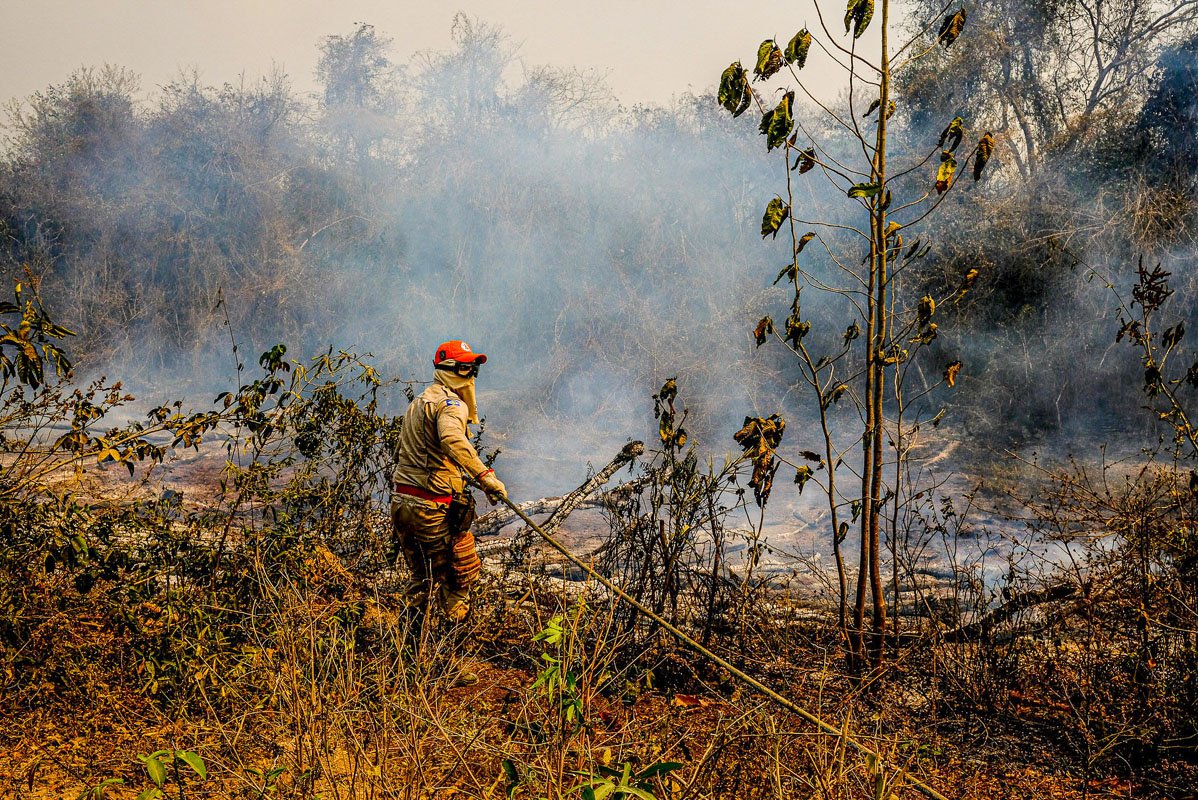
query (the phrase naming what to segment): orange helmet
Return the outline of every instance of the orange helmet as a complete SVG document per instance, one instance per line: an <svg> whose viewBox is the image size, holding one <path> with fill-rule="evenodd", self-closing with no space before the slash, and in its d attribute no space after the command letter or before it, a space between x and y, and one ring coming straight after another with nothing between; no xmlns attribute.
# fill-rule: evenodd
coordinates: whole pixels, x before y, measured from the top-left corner
<svg viewBox="0 0 1198 800"><path fill-rule="evenodd" d="M452 340L443 343L437 347L434 357L434 367L440 366L446 361L445 366L450 367L460 364L472 364L481 365L487 362L487 355L480 353L475 353L466 342L459 340Z"/></svg>

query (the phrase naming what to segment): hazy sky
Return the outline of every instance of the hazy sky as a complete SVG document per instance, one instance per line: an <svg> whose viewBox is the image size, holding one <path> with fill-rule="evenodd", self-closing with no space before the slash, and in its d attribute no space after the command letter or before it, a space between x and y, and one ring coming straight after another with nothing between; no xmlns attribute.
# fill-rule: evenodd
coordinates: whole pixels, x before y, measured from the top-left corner
<svg viewBox="0 0 1198 800"><path fill-rule="evenodd" d="M197 67L206 83L235 82L242 71L252 81L279 63L300 91L313 90L318 41L325 35L351 33L356 22L367 22L394 39L394 60L403 63L418 51L449 49L451 20L458 10L505 29L526 64L599 69L621 103L664 102L681 93L713 90L721 71L735 58L751 64L758 42L773 35L784 45L799 27L819 25L811 1L785 2L758 0L553 0L457 0L452 2L289 0L16 0L5 7L5 33L0 35L0 100L23 97L65 79L76 67L113 63L140 73L144 90L168 82L182 68ZM815 83L839 83L831 77Z"/></svg>

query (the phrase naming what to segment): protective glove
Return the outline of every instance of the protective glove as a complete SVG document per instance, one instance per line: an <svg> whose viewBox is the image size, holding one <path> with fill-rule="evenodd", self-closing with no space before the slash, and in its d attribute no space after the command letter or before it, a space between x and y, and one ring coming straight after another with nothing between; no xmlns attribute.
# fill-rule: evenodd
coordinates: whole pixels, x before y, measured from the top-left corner
<svg viewBox="0 0 1198 800"><path fill-rule="evenodd" d="M495 475L494 470L487 470L477 477L478 482L486 493L488 499L491 505L496 505L499 497L506 496L506 487Z"/></svg>

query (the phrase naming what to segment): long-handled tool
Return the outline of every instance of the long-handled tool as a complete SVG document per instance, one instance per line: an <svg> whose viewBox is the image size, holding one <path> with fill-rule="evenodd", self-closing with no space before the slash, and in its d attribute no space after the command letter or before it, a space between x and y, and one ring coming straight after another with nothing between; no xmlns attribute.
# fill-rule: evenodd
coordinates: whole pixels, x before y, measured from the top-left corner
<svg viewBox="0 0 1198 800"><path fill-rule="evenodd" d="M778 705L808 721L827 733L843 738L847 745L863 755L875 759L880 768L884 761L879 753L848 735L845 730L839 729L803 708L755 678L736 667L698 642L626 593L622 589L577 557L536 523L505 495L498 495L499 499L554 549L621 599L655 622L685 646L723 668L736 678L765 696ZM910 786L932 800L948 800L945 796L921 781L909 775L905 778Z"/></svg>

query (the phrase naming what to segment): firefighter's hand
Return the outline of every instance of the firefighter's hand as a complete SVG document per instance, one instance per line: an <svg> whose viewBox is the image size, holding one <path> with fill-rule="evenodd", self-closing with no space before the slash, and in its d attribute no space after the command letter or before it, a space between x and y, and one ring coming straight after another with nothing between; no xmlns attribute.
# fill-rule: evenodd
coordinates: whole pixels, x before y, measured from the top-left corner
<svg viewBox="0 0 1198 800"><path fill-rule="evenodd" d="M485 492L491 505L497 505L499 497L506 496L506 486L497 478L491 469L478 476L477 480Z"/></svg>

